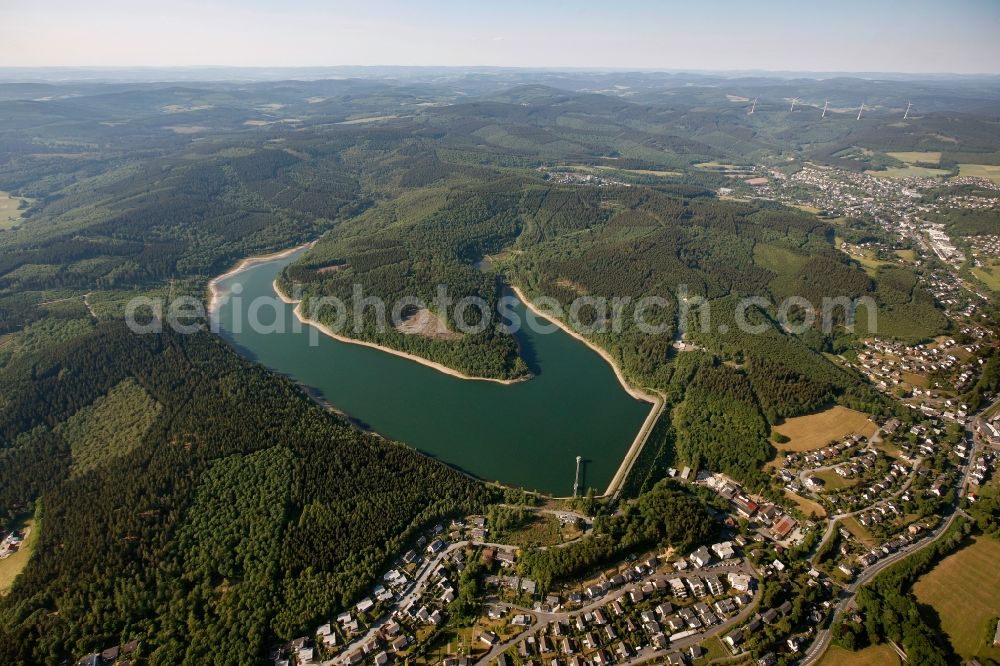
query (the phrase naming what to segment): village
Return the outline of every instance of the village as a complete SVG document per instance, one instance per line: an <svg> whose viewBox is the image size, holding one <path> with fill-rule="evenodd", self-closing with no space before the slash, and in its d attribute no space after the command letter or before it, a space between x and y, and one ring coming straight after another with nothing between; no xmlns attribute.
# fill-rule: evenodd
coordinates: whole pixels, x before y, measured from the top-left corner
<svg viewBox="0 0 1000 666"><path fill-rule="evenodd" d="M966 342L960 345L954 338L943 338L931 344L908 345L887 339L873 338L862 340L862 346L851 365L870 380L873 386L884 392L891 392L905 404L929 417L941 417L952 422L964 424L968 416L968 408L955 397L969 388L978 377L985 360L983 352L987 345L984 339L988 334L980 327L965 327L961 333Z"/></svg>
<svg viewBox="0 0 1000 666"><path fill-rule="evenodd" d="M966 438L945 432L941 416L903 432L895 418L882 423L870 438L855 432L812 452L787 454L776 474L790 492L804 495L826 510L825 519L747 491L725 474L669 470L678 482L706 488L726 503L729 513L719 516L726 539L683 554L670 550L637 554L591 578L547 592L517 572L521 547L492 541L489 518L478 514L439 524L422 535L356 606L316 627L315 632L274 649L275 666L417 663L575 666L662 661L671 664L701 664L710 656L744 655L751 642L766 664L798 654L833 608L835 596L863 571L893 560L941 530L943 513L964 470L973 484L984 484L995 470L1000 435L995 422L981 423L975 436L985 445L981 453L965 449ZM812 602L793 611L791 601L762 603L762 590L800 587ZM475 620L454 623L464 586L475 588ZM570 510L549 510L561 525L589 530L588 518ZM820 475L826 472L853 484L832 491Z"/></svg>
<svg viewBox="0 0 1000 666"><path fill-rule="evenodd" d="M274 651L275 664L385 664L418 656L421 645L448 621L449 605L455 601L459 582L470 563L488 572L481 577L483 614L463 644L455 645L439 661L446 664L487 663L492 655L500 665L507 663L507 650L526 660L537 658L556 664L615 663L643 654L655 655L683 647L687 656L700 655L699 640L719 633L748 617L753 607L759 571L736 552L747 541L722 542L695 550L687 557L655 552L618 567L615 573L582 583L578 589L540 595L535 581L516 575L517 548L484 540L489 531L485 516L471 516L450 523L448 534L441 524L416 541L419 548L408 551L364 600L348 611L317 628L314 636L299 638ZM560 519L567 522L581 519L573 514L560 514Z"/></svg>

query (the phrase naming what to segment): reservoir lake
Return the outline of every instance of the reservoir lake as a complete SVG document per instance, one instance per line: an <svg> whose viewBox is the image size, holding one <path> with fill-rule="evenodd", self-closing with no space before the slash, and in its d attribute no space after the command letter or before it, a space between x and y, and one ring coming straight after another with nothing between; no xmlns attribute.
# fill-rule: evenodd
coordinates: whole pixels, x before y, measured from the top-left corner
<svg viewBox="0 0 1000 666"><path fill-rule="evenodd" d="M282 269L300 256L302 252L254 264L217 282L219 333L243 355L301 383L363 427L406 444L477 477L560 496L572 495L576 455L584 459L580 493L592 486L598 495L604 492L653 406L627 394L611 368L597 353L561 330L544 334L523 328L516 335L525 360L536 376L527 381L507 385L456 378L423 365L376 349L337 341L305 325L293 332L294 306L278 301L271 283ZM266 325L279 316L284 323L283 332L256 332L244 325L237 331L233 321L247 322L251 302L258 296L275 298L275 306L260 307L256 318ZM525 321L525 306L520 303L513 310ZM242 285L238 297L232 297L235 284Z"/></svg>

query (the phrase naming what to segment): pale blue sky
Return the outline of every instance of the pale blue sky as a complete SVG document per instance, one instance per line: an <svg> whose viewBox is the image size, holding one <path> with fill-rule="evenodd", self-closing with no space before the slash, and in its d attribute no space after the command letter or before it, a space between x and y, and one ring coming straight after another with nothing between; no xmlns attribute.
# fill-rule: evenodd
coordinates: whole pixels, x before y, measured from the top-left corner
<svg viewBox="0 0 1000 666"><path fill-rule="evenodd" d="M374 65L493 65L497 66L683 69L764 69L769 70L1000 73L1000 0L825 1L711 0L677 2L508 0L488 3L474 0L432 2L280 0L190 0L151 2L140 0L0 0L0 66L86 65L111 66L229 65L234 66Z"/></svg>

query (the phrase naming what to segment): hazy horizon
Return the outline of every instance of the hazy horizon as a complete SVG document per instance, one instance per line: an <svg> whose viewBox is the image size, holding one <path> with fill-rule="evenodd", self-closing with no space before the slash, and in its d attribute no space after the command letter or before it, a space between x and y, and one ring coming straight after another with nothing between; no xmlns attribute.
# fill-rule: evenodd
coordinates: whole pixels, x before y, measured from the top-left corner
<svg viewBox="0 0 1000 666"><path fill-rule="evenodd" d="M569 6L516 0L499 7L445 1L415 7L398 0L369 3L350 1L328 6L315 0L293 0L287 3L183 0L153 7L136 6L121 0L102 0L84 5L56 0L45 5L16 2L7 11L17 17L0 26L0 68L96 68L163 67L232 68L389 67L393 66L715 72L873 73L981 75L1000 74L1000 3L965 0L948 4L921 0L906 4L848 1L831 6L798 4L783 0L760 6L726 0L698 5L636 1L610 6L586 0Z"/></svg>

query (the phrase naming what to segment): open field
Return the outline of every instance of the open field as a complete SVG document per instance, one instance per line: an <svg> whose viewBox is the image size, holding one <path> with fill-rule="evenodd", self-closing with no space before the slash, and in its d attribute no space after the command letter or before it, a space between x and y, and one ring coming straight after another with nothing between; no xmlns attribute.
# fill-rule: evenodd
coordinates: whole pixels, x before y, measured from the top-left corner
<svg viewBox="0 0 1000 666"><path fill-rule="evenodd" d="M982 536L945 559L917 581L912 590L920 602L932 606L940 616L941 626L958 654L966 660L974 658L1000 660L1000 649L992 646L992 630L987 638L986 622L1000 614L1000 576L995 575L997 564L1000 560L1000 540Z"/></svg>
<svg viewBox="0 0 1000 666"><path fill-rule="evenodd" d="M629 169L618 167L611 165L562 165L556 168L563 170L571 170L578 173L584 173L596 175L606 174L616 172L627 174L646 175L660 177L675 177L683 174L677 171L642 169Z"/></svg>
<svg viewBox="0 0 1000 666"><path fill-rule="evenodd" d="M641 169L625 169L612 166L599 165L592 168L599 171L617 171L641 175L648 175L662 177L670 177L682 175L681 172L675 171Z"/></svg>
<svg viewBox="0 0 1000 666"><path fill-rule="evenodd" d="M18 552L4 559L0 559L0 596L5 595L9 590L15 578L23 569L29 560L38 538L38 532L35 528L35 522L32 518L23 523L29 531L28 535Z"/></svg>
<svg viewBox="0 0 1000 666"><path fill-rule="evenodd" d="M896 159L909 164L922 163L931 163L936 164L940 163L941 156L941 152L928 151L924 152L918 151L911 151L907 152L889 152L888 155Z"/></svg>
<svg viewBox="0 0 1000 666"><path fill-rule="evenodd" d="M868 549L872 548L876 545L875 541L867 530L857 522L856 517L850 516L841 520L841 524L859 540Z"/></svg>
<svg viewBox="0 0 1000 666"><path fill-rule="evenodd" d="M827 514L825 508L817 502L808 499L791 492L785 491L785 496L797 505L800 510L807 516L814 514L818 517L825 517Z"/></svg>
<svg viewBox="0 0 1000 666"><path fill-rule="evenodd" d="M915 250L909 249L900 249L895 251L895 253L899 258L908 263L914 263L916 260L916 254Z"/></svg>
<svg viewBox="0 0 1000 666"><path fill-rule="evenodd" d="M22 213L20 206L23 199L19 197L14 197L6 192L0 191L0 230L7 229L17 226L21 219Z"/></svg>
<svg viewBox="0 0 1000 666"><path fill-rule="evenodd" d="M892 167L879 171L867 171L866 173L873 176L899 179L917 177L943 177L951 173L947 170L909 165L905 167Z"/></svg>
<svg viewBox="0 0 1000 666"><path fill-rule="evenodd" d="M825 489L828 491L834 491L853 486L858 484L861 478L857 477L849 479L843 477L838 474L832 469L828 469L812 474L825 482Z"/></svg>
<svg viewBox="0 0 1000 666"><path fill-rule="evenodd" d="M1000 166L992 165L970 164L959 164L959 176L981 177L989 179L1000 186Z"/></svg>
<svg viewBox="0 0 1000 666"><path fill-rule="evenodd" d="M868 437L875 433L877 426L863 413L839 405L815 414L787 419L783 424L773 429L791 439L788 443L774 445L782 451L808 451L824 447L831 442L847 435L858 433Z"/></svg>
<svg viewBox="0 0 1000 666"><path fill-rule="evenodd" d="M819 662L819 666L898 666L901 660L893 648L887 644L880 644L853 652L835 645L829 647Z"/></svg>
<svg viewBox="0 0 1000 666"><path fill-rule="evenodd" d="M902 449L895 445L885 441L874 443L874 447L892 458L899 458L903 453Z"/></svg>
<svg viewBox="0 0 1000 666"><path fill-rule="evenodd" d="M792 204L792 208L793 207L808 213L815 214L819 213L820 209L813 206L802 204Z"/></svg>
<svg viewBox="0 0 1000 666"><path fill-rule="evenodd" d="M692 663L699 666L703 664L708 664L714 661L727 658L730 653L717 636L704 641L701 646L704 651L703 655L698 659L693 661Z"/></svg>
<svg viewBox="0 0 1000 666"><path fill-rule="evenodd" d="M867 252L863 255L850 255L862 265L866 273L872 277L876 277L879 269L886 266L892 266L894 263L874 258Z"/></svg>
<svg viewBox="0 0 1000 666"><path fill-rule="evenodd" d="M902 375L904 381L912 386L923 388L927 388L929 385L929 381L927 375L908 372L903 372Z"/></svg>
<svg viewBox="0 0 1000 666"><path fill-rule="evenodd" d="M537 513L528 520L526 524L507 535L507 541L513 545L525 547L532 546L551 546L561 543L562 539L559 520L551 514Z"/></svg>
<svg viewBox="0 0 1000 666"><path fill-rule="evenodd" d="M972 274L993 291L1000 291L1000 261L993 260L984 266L971 269Z"/></svg>
<svg viewBox="0 0 1000 666"><path fill-rule="evenodd" d="M370 116L351 119L337 123L341 125L351 125L372 123L381 121L394 119L398 117L398 115L388 114L386 115Z"/></svg>
<svg viewBox="0 0 1000 666"><path fill-rule="evenodd" d="M897 262L878 259L873 251L856 246L844 243L842 238L838 235L835 235L835 243L836 247L861 264L867 274L875 278L879 270L883 267L890 267L896 265Z"/></svg>
<svg viewBox="0 0 1000 666"><path fill-rule="evenodd" d="M485 644L476 638L485 628L479 626L448 628L441 632L435 639L422 660L410 663L438 664L443 662L444 658L457 652L462 651L471 658L476 659L480 658L488 651ZM423 643L430 631L423 629L415 634L418 644Z"/></svg>

